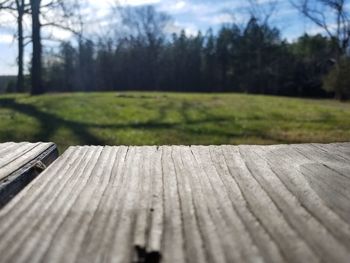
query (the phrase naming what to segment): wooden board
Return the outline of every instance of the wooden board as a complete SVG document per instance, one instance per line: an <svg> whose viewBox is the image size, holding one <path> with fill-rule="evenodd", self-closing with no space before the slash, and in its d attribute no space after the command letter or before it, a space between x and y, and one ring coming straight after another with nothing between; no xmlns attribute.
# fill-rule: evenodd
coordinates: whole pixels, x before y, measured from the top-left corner
<svg viewBox="0 0 350 263"><path fill-rule="evenodd" d="M58 154L56 145L52 143L32 143L24 142L20 143L9 142L5 143L0 143L0 207L4 206L8 201L22 189L42 171L58 157Z"/></svg>
<svg viewBox="0 0 350 263"><path fill-rule="evenodd" d="M159 262L299 262L350 262L350 143L325 145L320 144L261 146L224 146L100 147L71 147L6 206L0 212L0 253L2 262Z"/></svg>

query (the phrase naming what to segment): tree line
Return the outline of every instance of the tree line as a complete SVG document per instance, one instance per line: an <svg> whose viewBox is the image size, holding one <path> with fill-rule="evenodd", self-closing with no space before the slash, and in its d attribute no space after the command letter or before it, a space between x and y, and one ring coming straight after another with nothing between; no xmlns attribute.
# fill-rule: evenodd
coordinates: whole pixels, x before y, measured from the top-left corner
<svg viewBox="0 0 350 263"><path fill-rule="evenodd" d="M101 39L95 42L89 40L81 41L76 45L70 42L62 43L58 52L52 52L45 55L45 80L51 91L88 91L111 90L150 90L173 91L214 92L244 92L248 93L322 97L330 95L323 88L323 79L330 71L335 63L336 43L328 37L320 35L311 36L307 35L302 36L296 42L290 43L282 39L279 30L259 21L256 17L251 17L248 23L242 27L235 24L224 26L216 33L209 29L206 33L199 32L195 35L188 35L183 30L179 33L168 36L163 32L163 28L138 24L139 29L134 34L115 39L111 38ZM151 7L142 7L137 12L136 20L140 23L145 20L149 24L161 24L164 18ZM134 23L128 21L127 26L133 27Z"/></svg>
<svg viewBox="0 0 350 263"><path fill-rule="evenodd" d="M169 35L166 29L172 19L169 15L158 11L152 6L117 8L122 23L118 25L123 31L93 40L83 36L83 22L78 12L77 1L53 0L43 3L39 0L4 0L0 5L0 9L7 8L18 15L19 70L16 91L22 91L24 86L23 73L23 48L24 44L23 27L23 15L30 15L32 20L30 40L33 44L29 88L32 94L40 94L44 92L75 91L136 90L185 91L208 92L239 92L296 96L310 96L317 97L334 96L340 99L350 98L350 80L348 74L350 67L348 52L350 37L350 21L345 0L314 0L320 6L311 6L308 0L296 0L292 3L300 12L324 30L324 35L304 35L294 42L288 42L282 38L280 30L270 25L268 21L269 13L263 18L259 16L259 12L251 12L249 21L244 25L232 24L223 26L219 31L210 30L190 35L183 31ZM61 43L58 50L43 53L41 29L45 26L53 26L69 30L75 34L74 40ZM325 10L331 11L336 20L335 27L326 19ZM72 26L69 21L78 17L78 25ZM109 27L113 33L115 25L111 23ZM43 16L46 12L51 15ZM46 18L51 17L54 21Z"/></svg>

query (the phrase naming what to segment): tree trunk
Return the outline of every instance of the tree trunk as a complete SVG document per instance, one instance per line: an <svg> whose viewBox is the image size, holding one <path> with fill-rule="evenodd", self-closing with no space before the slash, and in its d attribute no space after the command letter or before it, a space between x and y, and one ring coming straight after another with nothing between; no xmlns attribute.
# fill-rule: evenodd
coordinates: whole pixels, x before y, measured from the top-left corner
<svg viewBox="0 0 350 263"><path fill-rule="evenodd" d="M23 18L25 5L24 0L19 1L21 2L17 1L18 19L17 17L18 29L18 71L16 88L16 92L20 92L24 91L24 75L23 70L24 72L24 65L23 67L24 61L24 47L23 26Z"/></svg>
<svg viewBox="0 0 350 263"><path fill-rule="evenodd" d="M32 87L31 94L36 95L44 93L44 89L42 83L42 55L41 34L40 11L40 6L41 0L31 0L32 22L32 40L33 50L32 57L31 80Z"/></svg>

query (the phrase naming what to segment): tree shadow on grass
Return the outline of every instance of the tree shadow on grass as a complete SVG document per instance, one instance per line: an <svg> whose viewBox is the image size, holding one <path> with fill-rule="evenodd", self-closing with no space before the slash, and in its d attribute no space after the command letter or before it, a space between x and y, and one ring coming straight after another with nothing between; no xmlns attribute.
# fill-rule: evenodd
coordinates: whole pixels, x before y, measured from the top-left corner
<svg viewBox="0 0 350 263"><path fill-rule="evenodd" d="M73 132L75 136L81 139L83 143L97 145L101 145L105 143L105 141L88 131L89 125L86 124L64 119L53 114L45 112L38 110L35 106L31 105L18 103L13 99L9 99L0 99L0 106L6 108L10 109L34 118L38 120L40 124L41 128L38 132L33 139L39 141L49 141L53 134L60 128L66 128Z"/></svg>
<svg viewBox="0 0 350 263"><path fill-rule="evenodd" d="M41 128L32 139L38 141L50 141L55 132L61 128L65 128L69 130L79 139L80 143L87 145L103 145L112 144L114 143L95 134L90 131L91 128L104 129L132 129L155 130L173 130L194 135L219 136L229 139L245 136L255 136L264 139L271 139L276 140L276 138L271 138L266 134L254 130L244 131L244 134L233 130L217 129L209 129L193 128L193 125L199 125L207 123L217 123L230 121L232 126L239 125L233 120L227 118L210 115L202 109L199 109L206 118L196 119L192 119L189 115L189 110L193 108L189 103L182 104L179 111L184 121L173 123L164 122L168 110L173 110L172 103L158 107L158 116L148 121L141 123L132 123L132 119L130 122L117 124L96 124L66 120L54 114L41 111L33 105L18 103L15 99L9 98L4 98L0 100L0 106L26 115L34 118L39 121Z"/></svg>

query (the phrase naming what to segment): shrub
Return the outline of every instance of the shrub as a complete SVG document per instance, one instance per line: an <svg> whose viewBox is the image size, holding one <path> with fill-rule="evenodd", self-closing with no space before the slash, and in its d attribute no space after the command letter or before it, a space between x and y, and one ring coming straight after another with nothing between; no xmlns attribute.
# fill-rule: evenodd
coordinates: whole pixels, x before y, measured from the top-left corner
<svg viewBox="0 0 350 263"><path fill-rule="evenodd" d="M350 98L350 58L347 57L340 60L331 70L326 76L323 81L323 87L326 91L330 92L334 92L336 99L342 100L346 100Z"/></svg>

